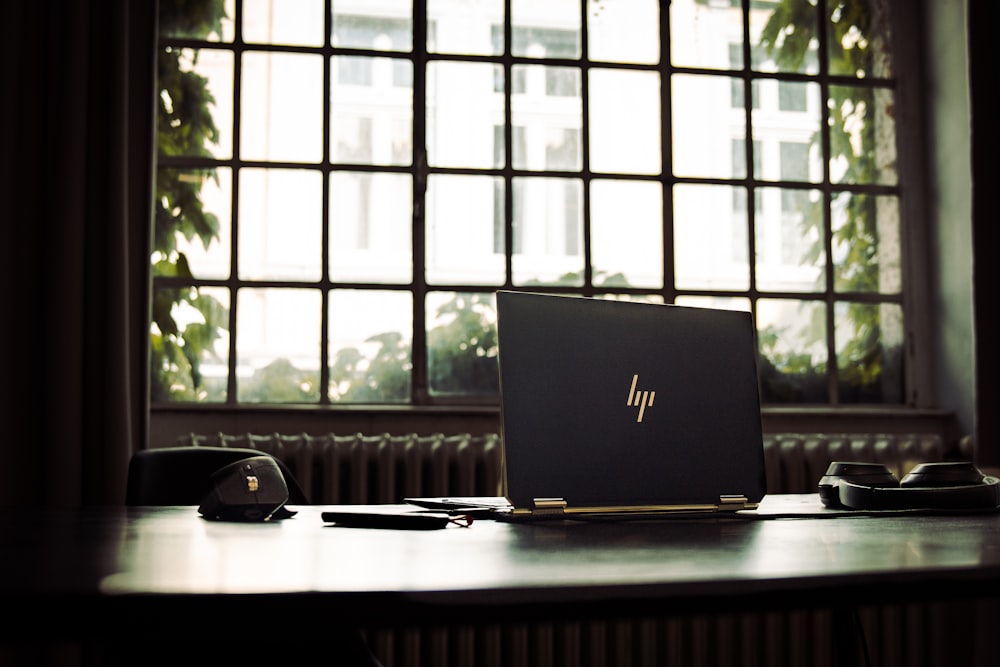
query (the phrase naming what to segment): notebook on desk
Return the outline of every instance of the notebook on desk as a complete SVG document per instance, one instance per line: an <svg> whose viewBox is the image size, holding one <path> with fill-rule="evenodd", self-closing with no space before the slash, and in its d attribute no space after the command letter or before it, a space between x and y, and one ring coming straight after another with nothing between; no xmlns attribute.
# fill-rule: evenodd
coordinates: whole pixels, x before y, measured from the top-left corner
<svg viewBox="0 0 1000 667"><path fill-rule="evenodd" d="M502 291L497 293L504 498L498 499L509 518L612 516L753 509L766 490L753 328L750 313L688 307ZM474 499L438 499L474 507Z"/></svg>

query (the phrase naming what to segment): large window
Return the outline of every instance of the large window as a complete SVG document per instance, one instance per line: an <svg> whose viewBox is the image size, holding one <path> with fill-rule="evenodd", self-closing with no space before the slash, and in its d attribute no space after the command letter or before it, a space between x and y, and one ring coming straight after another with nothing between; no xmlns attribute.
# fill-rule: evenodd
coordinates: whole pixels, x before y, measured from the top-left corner
<svg viewBox="0 0 1000 667"><path fill-rule="evenodd" d="M901 192L896 166L895 87L888 0L673 0L670 4L651 0L161 0L159 153L155 231L151 393L153 403L419 405L497 402L494 292L501 288L750 310L757 324L764 405L903 404L907 396Z"/></svg>

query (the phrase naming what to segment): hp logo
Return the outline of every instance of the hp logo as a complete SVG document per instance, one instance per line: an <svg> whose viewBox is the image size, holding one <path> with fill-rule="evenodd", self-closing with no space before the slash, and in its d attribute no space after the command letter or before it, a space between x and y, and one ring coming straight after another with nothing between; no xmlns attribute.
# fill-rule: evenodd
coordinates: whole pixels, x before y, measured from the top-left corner
<svg viewBox="0 0 1000 667"><path fill-rule="evenodd" d="M638 406L639 408L637 419L637 423L642 423L644 412L647 406L652 407L655 395L654 391L641 390L637 391L636 387L638 379L638 373L633 376L627 402L627 406Z"/></svg>

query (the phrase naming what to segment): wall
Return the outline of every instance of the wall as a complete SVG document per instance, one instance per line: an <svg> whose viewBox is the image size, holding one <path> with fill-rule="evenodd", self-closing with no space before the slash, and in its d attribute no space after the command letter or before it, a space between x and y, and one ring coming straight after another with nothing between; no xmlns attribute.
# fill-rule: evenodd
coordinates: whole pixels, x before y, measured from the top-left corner
<svg viewBox="0 0 1000 667"><path fill-rule="evenodd" d="M936 290L932 297L936 331L937 405L955 411L966 433L974 429L974 360L972 290L972 234L969 90L967 52L966 0L934 0L926 3L927 47L924 54L927 71L925 88L928 104L929 159L931 176L928 205L932 226L930 271Z"/></svg>

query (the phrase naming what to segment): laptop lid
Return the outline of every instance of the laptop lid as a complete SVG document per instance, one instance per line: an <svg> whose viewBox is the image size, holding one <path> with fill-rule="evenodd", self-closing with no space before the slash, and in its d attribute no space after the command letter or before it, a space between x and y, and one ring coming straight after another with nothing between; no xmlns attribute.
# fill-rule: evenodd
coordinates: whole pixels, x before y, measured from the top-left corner
<svg viewBox="0 0 1000 667"><path fill-rule="evenodd" d="M515 514L649 512L753 508L766 491L753 325L749 312L742 312L505 291L497 292L504 492Z"/></svg>

